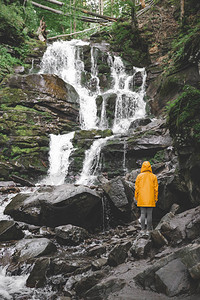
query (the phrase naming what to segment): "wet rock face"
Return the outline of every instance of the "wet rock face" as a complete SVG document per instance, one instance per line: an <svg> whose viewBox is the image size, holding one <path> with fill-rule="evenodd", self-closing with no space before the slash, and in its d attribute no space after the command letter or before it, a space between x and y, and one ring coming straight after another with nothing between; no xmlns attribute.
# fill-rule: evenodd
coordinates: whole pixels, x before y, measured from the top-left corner
<svg viewBox="0 0 200 300"><path fill-rule="evenodd" d="M132 211L133 197L133 193L131 189L127 183L119 177L105 183L102 187L106 195L109 200L110 204L113 208L112 207L113 214L113 218L115 218L118 220L122 219L121 220L126 222L131 220L136 219L136 215L134 215L133 209Z"/></svg>
<svg viewBox="0 0 200 300"><path fill-rule="evenodd" d="M2 154L2 160L0 166L1 178L5 179L10 177L15 172L21 175L25 175L29 179L34 179L43 174L46 174L48 165L49 139L49 134L52 133L70 132L78 127L79 103L79 98L74 88L55 75L29 74L31 75L15 75L11 76L2 83L2 88L0 92L1 102L0 114L1 118L0 124L2 128L1 145L3 149ZM7 162L7 157L10 157L10 163Z"/></svg>

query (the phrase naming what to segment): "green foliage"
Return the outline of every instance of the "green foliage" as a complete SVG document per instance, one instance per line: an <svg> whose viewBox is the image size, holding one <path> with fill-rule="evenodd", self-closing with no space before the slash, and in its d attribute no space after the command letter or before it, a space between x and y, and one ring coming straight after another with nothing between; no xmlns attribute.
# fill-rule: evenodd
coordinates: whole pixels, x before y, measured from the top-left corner
<svg viewBox="0 0 200 300"><path fill-rule="evenodd" d="M197 62L200 58L199 47L200 49L200 24L198 24L198 25L191 29L186 33L186 32L181 33L178 39L173 41L172 48L172 52L173 52L172 56L172 60L173 60L176 66L180 67L188 63L193 63Z"/></svg>
<svg viewBox="0 0 200 300"><path fill-rule="evenodd" d="M184 87L183 92L175 101L168 103L167 110L168 111L167 126L169 127L171 135L176 138L177 134L183 137L185 142L192 141L196 144L200 143L200 91L194 87L188 85Z"/></svg>
<svg viewBox="0 0 200 300"><path fill-rule="evenodd" d="M148 50L147 46L143 39L142 39L138 30L132 28L131 23L127 21L128 22L117 22L113 24L112 29L110 32L112 36L112 40L108 39L112 47L115 52L120 52L123 58L124 59L130 62L135 66L144 66L148 64L149 63Z"/></svg>
<svg viewBox="0 0 200 300"><path fill-rule="evenodd" d="M0 82L4 77L5 75L12 72L14 66L17 65L21 65L22 63L19 59L14 56L13 56L10 54L8 49L4 46L0 45Z"/></svg>
<svg viewBox="0 0 200 300"><path fill-rule="evenodd" d="M36 12L31 3L31 1L27 1L26 4L26 5L23 10L23 18L26 26L26 30L23 30L29 34L35 32L36 32L37 29L39 25L39 19Z"/></svg>
<svg viewBox="0 0 200 300"><path fill-rule="evenodd" d="M0 39L1 43L6 43L12 45L17 45L21 44L24 40L24 35L23 31L24 25L25 25L21 15L22 15L21 7L18 6L14 4L10 5L7 6L3 4L1 0L0 0L0 4L1 8L0 13Z"/></svg>

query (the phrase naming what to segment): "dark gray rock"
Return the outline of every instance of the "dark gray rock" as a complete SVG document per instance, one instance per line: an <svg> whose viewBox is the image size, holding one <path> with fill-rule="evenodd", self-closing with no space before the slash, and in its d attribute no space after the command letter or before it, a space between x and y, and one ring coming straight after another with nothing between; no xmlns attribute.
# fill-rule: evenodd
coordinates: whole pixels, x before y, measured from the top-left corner
<svg viewBox="0 0 200 300"><path fill-rule="evenodd" d="M101 196L92 189L82 186L78 186L67 184L66 185L45 187L41 188L33 194L26 193L21 193L14 197L12 201L8 205L3 213L10 215L16 220L17 220L36 225L45 225L51 227L56 227L61 225L70 224L87 228L94 228L101 225L102 221L101 212L102 214L102 209Z"/></svg>
<svg viewBox="0 0 200 300"><path fill-rule="evenodd" d="M88 300L102 300L107 299L108 296L113 293L120 290L124 287L126 283L124 279L114 278L113 278L101 282L92 287L90 290L85 293L85 299Z"/></svg>
<svg viewBox="0 0 200 300"><path fill-rule="evenodd" d="M131 208L131 206L133 202L133 192L131 188L129 186L122 178L118 177L114 179L113 179L107 183L103 184L103 189L105 193L111 204L111 208L116 218L128 222L134 219L136 219L136 216L133 216Z"/></svg>
<svg viewBox="0 0 200 300"><path fill-rule="evenodd" d="M91 256L99 256L105 253L106 251L106 245L102 244L104 245L101 245L95 246L91 248L88 250L88 254Z"/></svg>
<svg viewBox="0 0 200 300"><path fill-rule="evenodd" d="M196 243L195 243L187 247L186 247L182 250L181 254L181 258L182 262L186 265L189 270L189 273L192 268L197 266L199 264L200 260L200 244ZM195 268L194 269L195 271Z"/></svg>
<svg viewBox="0 0 200 300"><path fill-rule="evenodd" d="M177 295L184 293L194 293L195 289L197 289L196 280L199 276L198 269L198 265L200 257L200 244L194 243L183 247L164 257L154 262L153 264L135 277L136 282L144 288L149 288L159 293L164 293L171 297Z"/></svg>
<svg viewBox="0 0 200 300"><path fill-rule="evenodd" d="M55 275L64 274L72 273L73 272L80 267L79 264L76 263L70 260L70 261L63 259L59 257L59 258L52 259L51 264L51 275Z"/></svg>
<svg viewBox="0 0 200 300"><path fill-rule="evenodd" d="M152 240L151 242L150 236L144 237L139 235L133 243L132 248L131 246L130 251L133 257L138 258L142 258L146 257L150 250L152 245Z"/></svg>
<svg viewBox="0 0 200 300"><path fill-rule="evenodd" d="M49 240L45 238L36 238L34 239L24 239L18 242L15 246L16 250L15 257L17 257L18 262L24 262L29 260L30 259L36 258L42 256L48 255L54 253L57 249L55 245Z"/></svg>
<svg viewBox="0 0 200 300"><path fill-rule="evenodd" d="M191 209L179 214L175 215L171 212L166 215L160 222L157 227L164 236L172 245L176 245L181 243L186 240L192 240L198 237L199 236L200 224L200 206Z"/></svg>
<svg viewBox="0 0 200 300"><path fill-rule="evenodd" d="M80 295L84 295L86 291L90 290L93 286L96 286L99 282L106 274L105 270L101 271L97 271L89 273L84 276L82 276L82 278L76 282L73 288L79 296Z"/></svg>
<svg viewBox="0 0 200 300"><path fill-rule="evenodd" d="M189 290L190 286L189 275L186 266L179 260L181 259L175 259L170 262L155 272L155 285L157 292L161 292L171 297L185 292Z"/></svg>
<svg viewBox="0 0 200 300"><path fill-rule="evenodd" d="M163 245L168 245L168 243L167 239L163 236L159 230L153 230L151 233L151 235L154 245L159 248L160 247L165 246Z"/></svg>
<svg viewBox="0 0 200 300"><path fill-rule="evenodd" d="M108 263L108 259L104 257L102 257L92 262L92 270L98 270L100 269Z"/></svg>
<svg viewBox="0 0 200 300"><path fill-rule="evenodd" d="M66 225L60 226L55 228L55 235L57 239L58 242L63 245L77 245L79 244L89 237L89 233L84 229L73 225L68 224L70 225Z"/></svg>
<svg viewBox="0 0 200 300"><path fill-rule="evenodd" d="M141 119L137 119L132 122L129 128L130 129L136 129L141 126L144 126L150 123L151 121L151 119L147 118L139 118Z"/></svg>
<svg viewBox="0 0 200 300"><path fill-rule="evenodd" d="M23 232L13 220L1 220L0 223L0 241L21 240L24 236L24 234Z"/></svg>
<svg viewBox="0 0 200 300"><path fill-rule="evenodd" d="M198 264L189 269L189 272L192 278L196 280L199 280L200 278L200 263L196 263Z"/></svg>
<svg viewBox="0 0 200 300"><path fill-rule="evenodd" d="M126 243L116 245L109 253L108 256L108 265L112 266L116 266L120 264L124 263L128 255L128 250L130 249L131 245L131 243L129 242L124 242Z"/></svg>
<svg viewBox="0 0 200 300"><path fill-rule="evenodd" d="M50 258L40 258L38 259L37 259L31 272L28 277L26 282L26 286L32 288L41 288L45 286L47 278L47 273L50 267Z"/></svg>

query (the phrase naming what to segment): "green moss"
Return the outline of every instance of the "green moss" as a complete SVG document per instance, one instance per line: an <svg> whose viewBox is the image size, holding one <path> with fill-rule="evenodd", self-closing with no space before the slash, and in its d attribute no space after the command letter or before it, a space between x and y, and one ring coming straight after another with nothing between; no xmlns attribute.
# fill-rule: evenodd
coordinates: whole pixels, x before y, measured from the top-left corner
<svg viewBox="0 0 200 300"><path fill-rule="evenodd" d="M138 29L133 29L130 22L117 22L115 23L114 23L111 31L110 34L113 38L111 40L109 36L109 43L111 44L111 48L116 52L119 52L123 59L128 61L130 62L135 66L145 66L149 64L148 48L146 43L142 38Z"/></svg>
<svg viewBox="0 0 200 300"><path fill-rule="evenodd" d="M165 151L163 150L159 150L161 151L158 151L150 161L151 164L163 162L165 157Z"/></svg>
<svg viewBox="0 0 200 300"><path fill-rule="evenodd" d="M161 86L160 92L160 96L163 97L168 96L170 94L180 90L181 85L179 77L176 75L175 75L168 77L164 78L163 82Z"/></svg>
<svg viewBox="0 0 200 300"><path fill-rule="evenodd" d="M19 155L24 154L29 154L35 152L39 152L40 150L40 148L39 147L29 148L21 148L17 146L12 146L11 149L11 155L12 157L21 154Z"/></svg>
<svg viewBox="0 0 200 300"><path fill-rule="evenodd" d="M170 130L171 135L176 139L177 146L181 146L181 143L189 143L193 142L195 144L199 144L200 140L199 138L200 134L200 91L194 87L190 86L185 86L182 93L175 101L168 103L167 112L168 110L167 125ZM178 134L178 139L176 138ZM180 143L178 142L180 139Z"/></svg>
<svg viewBox="0 0 200 300"><path fill-rule="evenodd" d="M0 146L3 145L5 145L9 140L8 136L4 134L0 133Z"/></svg>

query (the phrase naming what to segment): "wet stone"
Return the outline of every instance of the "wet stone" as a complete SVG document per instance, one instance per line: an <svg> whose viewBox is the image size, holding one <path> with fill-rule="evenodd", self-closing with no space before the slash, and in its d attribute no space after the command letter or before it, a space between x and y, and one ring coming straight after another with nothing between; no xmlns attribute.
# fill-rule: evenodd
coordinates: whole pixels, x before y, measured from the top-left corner
<svg viewBox="0 0 200 300"><path fill-rule="evenodd" d="M24 236L24 234L23 232L14 221L10 220L1 220L0 223L0 241L21 240Z"/></svg>
<svg viewBox="0 0 200 300"><path fill-rule="evenodd" d="M37 259L31 272L26 282L26 286L29 287L34 288L32 287L39 288L44 287L46 283L46 280L47 272L50 266L50 258L40 258L42 259Z"/></svg>
<svg viewBox="0 0 200 300"><path fill-rule="evenodd" d="M190 286L189 275L186 266L179 260L181 259L177 259L170 262L165 266L161 268L156 272L155 273L155 281L156 291L164 293L171 297L177 295L186 291L189 290Z"/></svg>
<svg viewBox="0 0 200 300"><path fill-rule="evenodd" d="M130 251L133 257L139 258L143 258L147 256L148 253L151 248L152 244L150 237L137 237L137 238L134 242L131 248L130 247Z"/></svg>
<svg viewBox="0 0 200 300"><path fill-rule="evenodd" d="M100 269L107 264L108 260L108 259L103 257L101 258L100 258L92 262L92 269L94 270L98 270Z"/></svg>
<svg viewBox="0 0 200 300"><path fill-rule="evenodd" d="M111 266L116 266L122 263L124 263L128 255L128 251L131 246L131 244L130 242L126 242L126 243L116 245L110 252L108 256L108 264Z"/></svg>
<svg viewBox="0 0 200 300"><path fill-rule="evenodd" d="M68 224L70 225L66 225L60 226L55 228L55 233L57 240L60 244L67 245L77 245L79 244L89 237L89 234L85 229L75 226Z"/></svg>

